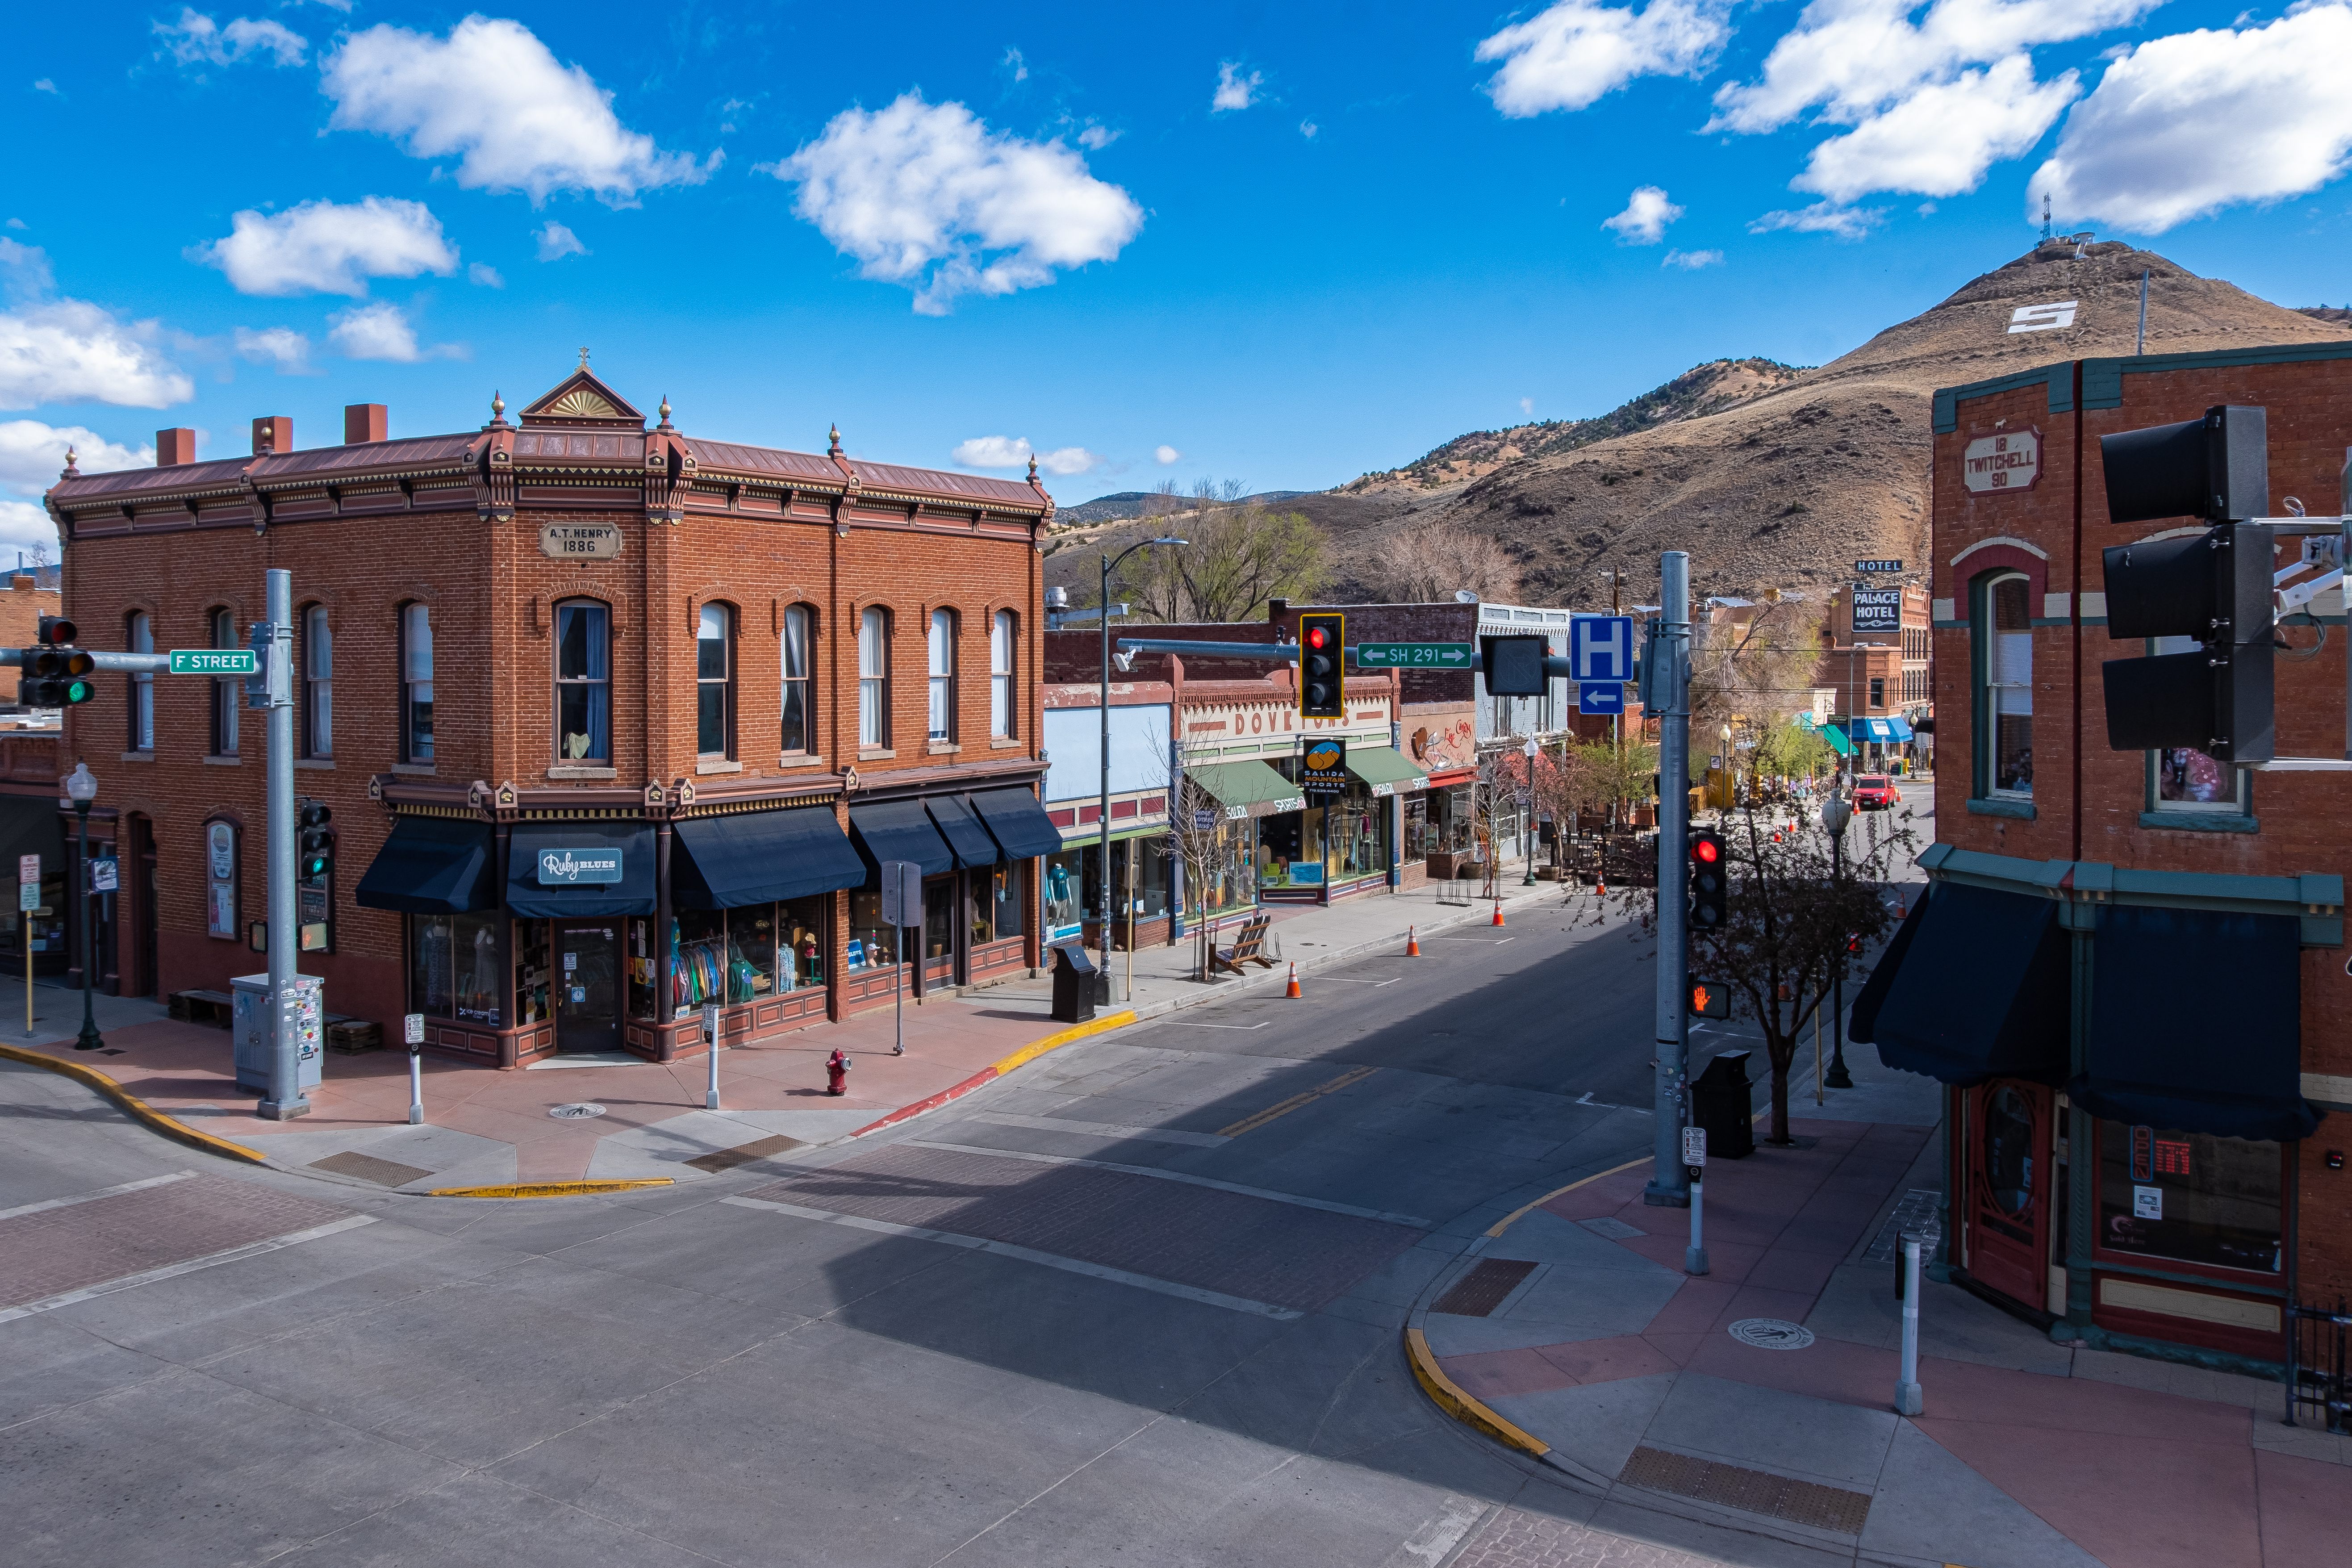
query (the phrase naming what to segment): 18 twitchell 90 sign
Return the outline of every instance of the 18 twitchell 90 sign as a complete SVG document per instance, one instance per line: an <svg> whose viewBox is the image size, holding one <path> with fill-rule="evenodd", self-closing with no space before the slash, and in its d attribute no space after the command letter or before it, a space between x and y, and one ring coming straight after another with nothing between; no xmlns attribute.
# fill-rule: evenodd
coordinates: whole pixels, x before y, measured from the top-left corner
<svg viewBox="0 0 2352 1568"><path fill-rule="evenodd" d="M2021 490L2032 488L2040 477L2039 433L2031 426L1977 437L1968 443L1961 458L1965 489L1972 494Z"/></svg>

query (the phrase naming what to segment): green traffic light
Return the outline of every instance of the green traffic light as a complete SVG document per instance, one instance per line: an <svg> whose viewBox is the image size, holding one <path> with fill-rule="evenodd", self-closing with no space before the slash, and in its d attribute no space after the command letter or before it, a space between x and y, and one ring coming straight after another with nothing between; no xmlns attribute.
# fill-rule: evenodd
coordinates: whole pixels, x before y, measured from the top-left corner
<svg viewBox="0 0 2352 1568"><path fill-rule="evenodd" d="M93 689L88 680L75 679L65 683L65 701L67 705L78 704L89 700L93 694Z"/></svg>

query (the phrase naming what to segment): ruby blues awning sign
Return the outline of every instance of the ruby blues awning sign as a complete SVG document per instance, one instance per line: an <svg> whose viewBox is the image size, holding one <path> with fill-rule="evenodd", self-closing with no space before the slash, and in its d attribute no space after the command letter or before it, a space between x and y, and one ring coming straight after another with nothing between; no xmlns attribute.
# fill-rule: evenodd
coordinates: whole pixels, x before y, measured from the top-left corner
<svg viewBox="0 0 2352 1568"><path fill-rule="evenodd" d="M1970 441L1964 450L1962 461L1964 486L1971 494L2029 489L2038 479L2040 473L2039 433L2030 427L1980 437Z"/></svg>

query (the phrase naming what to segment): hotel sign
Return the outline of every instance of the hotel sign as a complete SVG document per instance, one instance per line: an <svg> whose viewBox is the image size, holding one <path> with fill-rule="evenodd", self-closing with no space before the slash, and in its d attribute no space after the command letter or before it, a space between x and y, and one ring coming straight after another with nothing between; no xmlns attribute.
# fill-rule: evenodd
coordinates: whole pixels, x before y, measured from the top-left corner
<svg viewBox="0 0 2352 1568"><path fill-rule="evenodd" d="M1964 486L1970 494L1981 494L2022 490L2033 487L2040 476L2039 432L2030 427L1977 437L1965 447L1962 462Z"/></svg>

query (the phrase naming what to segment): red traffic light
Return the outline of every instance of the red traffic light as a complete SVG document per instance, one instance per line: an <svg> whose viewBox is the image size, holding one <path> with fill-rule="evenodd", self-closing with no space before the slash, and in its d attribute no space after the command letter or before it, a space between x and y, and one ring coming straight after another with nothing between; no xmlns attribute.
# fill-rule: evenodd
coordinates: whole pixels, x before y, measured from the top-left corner
<svg viewBox="0 0 2352 1568"><path fill-rule="evenodd" d="M37 626L37 639L42 644L58 647L71 646L78 641L78 627L74 622L62 616L44 616L39 618Z"/></svg>
<svg viewBox="0 0 2352 1568"><path fill-rule="evenodd" d="M1306 640L1308 647L1318 650L1326 647L1328 642L1328 634L1324 627L1318 625L1308 627L1306 636Z"/></svg>
<svg viewBox="0 0 2352 1568"><path fill-rule="evenodd" d="M1713 864L1719 857L1719 846L1711 838L1702 838L1692 843L1691 852L1694 858L1704 863Z"/></svg>

